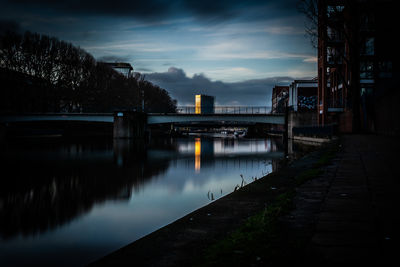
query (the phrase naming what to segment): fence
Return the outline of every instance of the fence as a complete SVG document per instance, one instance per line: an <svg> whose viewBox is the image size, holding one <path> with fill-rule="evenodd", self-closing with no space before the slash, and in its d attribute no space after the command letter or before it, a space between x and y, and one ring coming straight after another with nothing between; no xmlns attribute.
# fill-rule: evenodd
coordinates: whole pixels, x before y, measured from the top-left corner
<svg viewBox="0 0 400 267"><path fill-rule="evenodd" d="M267 106L217 106L213 108L213 112L209 113L202 113L205 114L270 114L271 112L271 107ZM196 114L196 110L195 106L181 106L176 108L178 113L187 114Z"/></svg>

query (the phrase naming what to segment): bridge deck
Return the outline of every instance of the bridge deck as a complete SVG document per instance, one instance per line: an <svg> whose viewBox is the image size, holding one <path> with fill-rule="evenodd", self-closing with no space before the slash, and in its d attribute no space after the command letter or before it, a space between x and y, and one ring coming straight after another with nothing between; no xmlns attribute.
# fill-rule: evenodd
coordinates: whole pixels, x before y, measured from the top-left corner
<svg viewBox="0 0 400 267"><path fill-rule="evenodd" d="M224 114L226 113L218 114L195 114L173 113L166 113L162 114L150 113L147 116L147 123L150 124L175 123L202 122L227 122L250 123L263 123L284 124L284 114ZM16 115L6 115L0 116L0 122L6 123L9 122L18 122L41 121L76 121L99 122L104 122L113 123L114 119L114 114L110 113L94 114L96 113L68 113L62 114L58 113L56 114L38 114Z"/></svg>
<svg viewBox="0 0 400 267"><path fill-rule="evenodd" d="M227 122L250 123L263 123L284 124L285 122L283 114L148 114L148 124L173 123L198 122Z"/></svg>

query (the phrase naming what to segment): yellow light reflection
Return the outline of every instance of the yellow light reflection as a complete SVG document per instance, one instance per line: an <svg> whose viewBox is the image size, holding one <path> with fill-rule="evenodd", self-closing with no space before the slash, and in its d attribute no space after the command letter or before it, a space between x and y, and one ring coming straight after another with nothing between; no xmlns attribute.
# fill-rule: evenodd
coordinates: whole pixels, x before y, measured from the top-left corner
<svg viewBox="0 0 400 267"><path fill-rule="evenodd" d="M201 139L199 138L195 138L195 172L198 173L200 172L201 164Z"/></svg>

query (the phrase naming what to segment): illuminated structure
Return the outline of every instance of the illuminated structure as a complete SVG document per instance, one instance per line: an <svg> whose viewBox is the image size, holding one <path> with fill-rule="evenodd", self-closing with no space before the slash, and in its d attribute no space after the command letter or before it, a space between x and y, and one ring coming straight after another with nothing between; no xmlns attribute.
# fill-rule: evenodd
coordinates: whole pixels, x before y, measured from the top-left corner
<svg viewBox="0 0 400 267"><path fill-rule="evenodd" d="M213 96L201 95L196 95L195 98L195 113L198 114L210 114L214 113L214 98Z"/></svg>

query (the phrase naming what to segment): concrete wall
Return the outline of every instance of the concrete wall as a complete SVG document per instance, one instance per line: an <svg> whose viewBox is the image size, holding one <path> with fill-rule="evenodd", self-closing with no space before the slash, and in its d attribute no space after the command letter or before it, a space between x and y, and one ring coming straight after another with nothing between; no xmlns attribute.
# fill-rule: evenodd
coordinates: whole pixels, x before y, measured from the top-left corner
<svg viewBox="0 0 400 267"><path fill-rule="evenodd" d="M147 122L147 118L145 113L140 112L126 111L123 111L114 113L114 119L113 138L145 138L145 131Z"/></svg>
<svg viewBox="0 0 400 267"><path fill-rule="evenodd" d="M306 112L301 112L289 111L288 118L288 138L291 139L293 138L293 130L292 132L293 127L299 127L306 126L317 125L317 113L316 111Z"/></svg>

